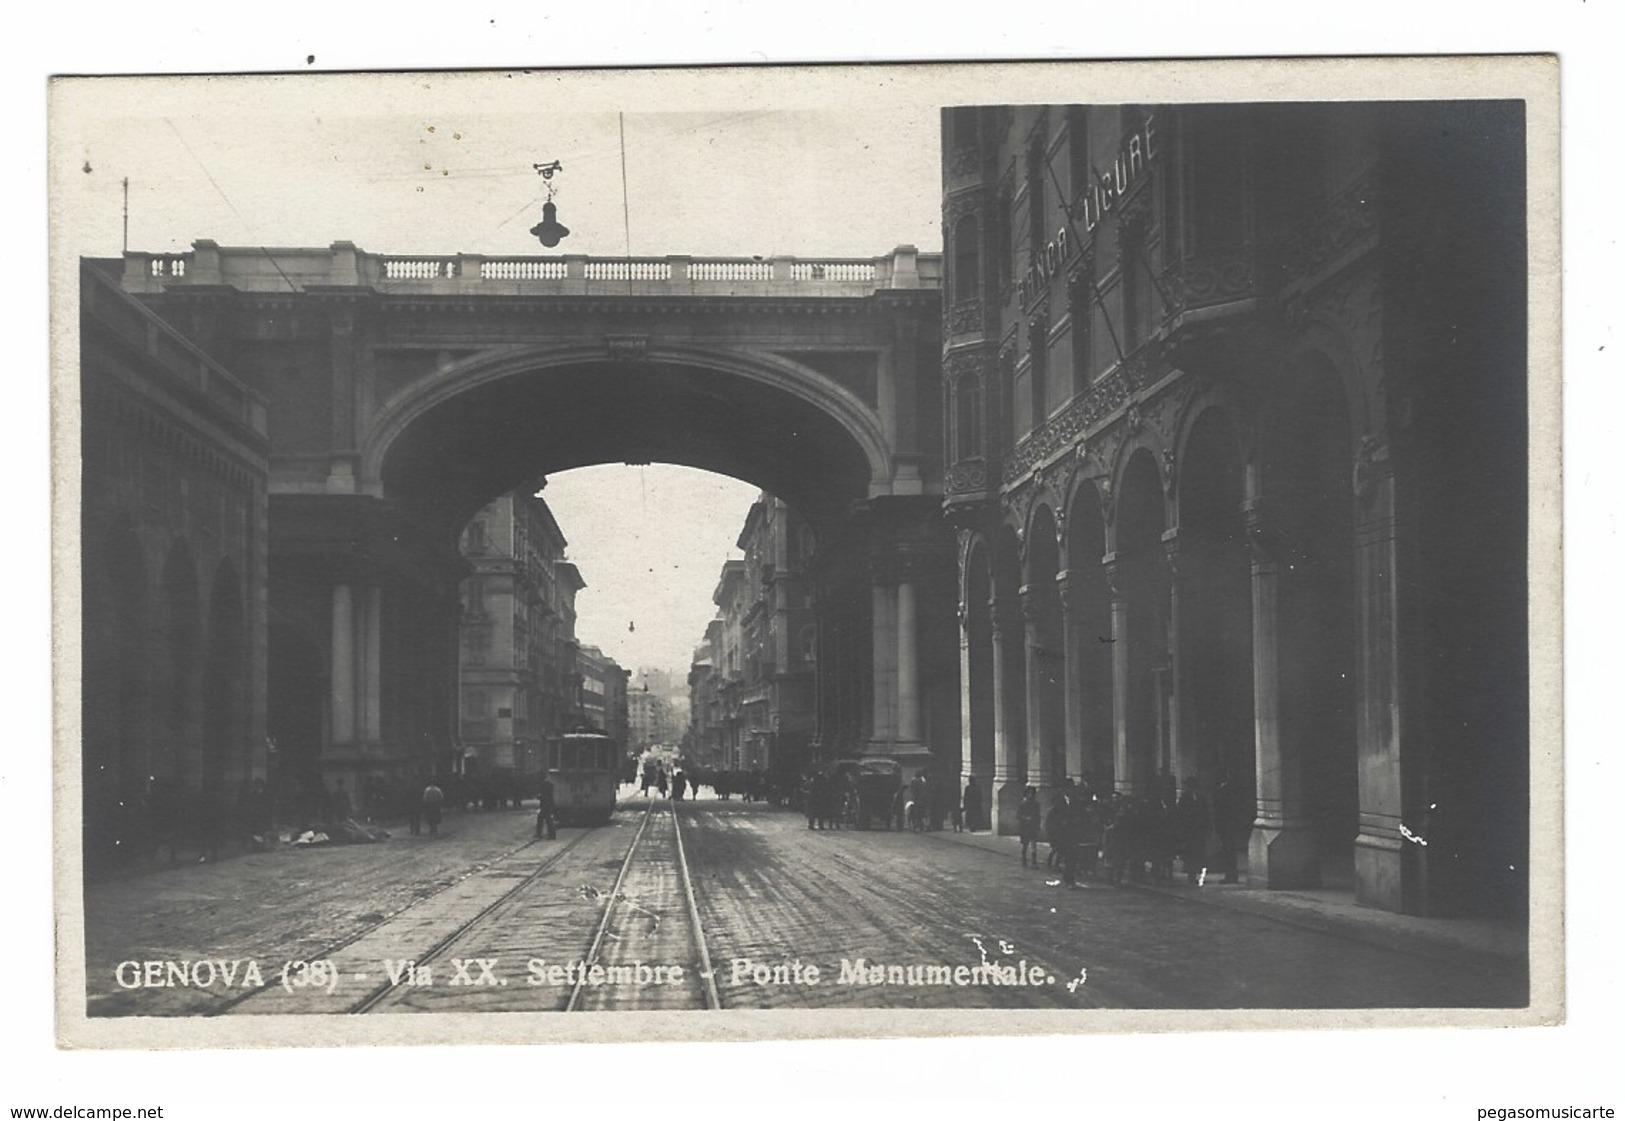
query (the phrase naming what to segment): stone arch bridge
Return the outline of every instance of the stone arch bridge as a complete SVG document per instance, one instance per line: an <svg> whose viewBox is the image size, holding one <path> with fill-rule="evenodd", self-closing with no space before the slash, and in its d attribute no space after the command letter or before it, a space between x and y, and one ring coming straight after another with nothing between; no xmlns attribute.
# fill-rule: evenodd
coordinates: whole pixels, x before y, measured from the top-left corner
<svg viewBox="0 0 1625 1121"><path fill-rule="evenodd" d="M204 651L219 647L210 635L166 645L165 603L211 602L210 588L150 592L155 607L125 628L149 628L108 656L161 660L175 698L152 698L143 743L110 746L103 754L147 771L158 741L200 740L180 750L202 774L237 782L264 773L266 743L278 744L282 763L317 772L404 772L444 766L456 753L458 583L467 569L456 547L461 528L489 499L558 471L590 464L664 462L712 470L758 485L797 508L817 533L819 644L817 750L827 754L867 751L923 759L936 744L951 772L959 755L954 538L941 519L940 258L903 247L873 259L380 257L342 241L325 248L232 248L201 240L185 255L127 253L123 261L86 262L86 291L128 321L120 347L171 352L182 376L239 395L254 413L265 511L221 618L233 618L244 663L242 718L228 723L231 743L205 743L204 724L182 712L201 703ZM84 540L161 538L185 555L202 549L185 528L87 501ZM195 573L204 559L152 569ZM137 441L135 458L163 453Z"/></svg>

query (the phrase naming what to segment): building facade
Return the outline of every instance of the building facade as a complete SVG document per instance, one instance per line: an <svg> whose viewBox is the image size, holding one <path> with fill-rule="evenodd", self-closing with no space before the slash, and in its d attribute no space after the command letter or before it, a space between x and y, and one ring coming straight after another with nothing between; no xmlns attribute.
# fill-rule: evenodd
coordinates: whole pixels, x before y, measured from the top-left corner
<svg viewBox="0 0 1625 1121"><path fill-rule="evenodd" d="M1252 810L1247 875L1272 887L1348 884L1361 902L1414 913L1515 910L1525 904L1528 819L1526 268L1521 104L1487 102L1414 104L965 107L943 113L945 512L959 532L962 777L976 776L998 828L1009 832L1023 787L1048 795L1066 777L1133 796L1173 778L1184 789L1240 788Z"/></svg>
<svg viewBox="0 0 1625 1121"><path fill-rule="evenodd" d="M629 672L595 645L584 645L579 648L577 661L580 680L580 721L602 730L622 745L626 743L629 729L627 707Z"/></svg>
<svg viewBox="0 0 1625 1121"><path fill-rule="evenodd" d="M145 806L165 798L171 807L203 798L208 813L223 824L253 780L289 785L309 779L310 759L298 754L280 755L266 738L267 444L265 403L226 370L120 289L118 279L89 262L81 266L81 413L82 745L85 857L93 865L131 853Z"/></svg>
<svg viewBox="0 0 1625 1121"><path fill-rule="evenodd" d="M751 508L736 544L744 558L725 562L714 596L718 611L695 658L690 675L693 739L699 756L720 755L724 769L776 771L796 775L811 762L817 717L816 677L819 639L815 580L809 568L816 544L810 527L785 503L763 492Z"/></svg>
<svg viewBox="0 0 1625 1121"><path fill-rule="evenodd" d="M711 770L730 768L723 697L722 642L722 620L714 619L708 624L703 642L695 650L688 678L689 692L689 726L684 743L684 755L699 766Z"/></svg>
<svg viewBox="0 0 1625 1121"><path fill-rule="evenodd" d="M573 567L564 562L565 539L544 500L522 489L496 498L476 515L463 531L460 547L473 572L462 583L460 725L464 774L495 777L531 776L543 770L545 735L568 727L574 711L568 684L574 676L574 597L579 585Z"/></svg>

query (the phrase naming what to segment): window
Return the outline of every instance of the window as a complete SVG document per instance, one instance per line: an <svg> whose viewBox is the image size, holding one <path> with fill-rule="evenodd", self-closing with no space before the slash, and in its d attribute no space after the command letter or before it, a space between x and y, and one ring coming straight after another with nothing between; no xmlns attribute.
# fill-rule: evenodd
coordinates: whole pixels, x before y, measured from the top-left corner
<svg viewBox="0 0 1625 1121"><path fill-rule="evenodd" d="M981 437L980 380L973 375L966 375L958 382L956 412L958 457L963 460L981 455Z"/></svg>
<svg viewBox="0 0 1625 1121"><path fill-rule="evenodd" d="M953 268L953 300L958 303L976 300L981 294L979 226L974 215L963 216L956 224L953 233Z"/></svg>
<svg viewBox="0 0 1625 1121"><path fill-rule="evenodd" d="M1028 214L1029 236L1029 263L1036 263L1045 246L1047 225L1045 181L1046 165L1044 145L1041 137L1028 151Z"/></svg>
<svg viewBox="0 0 1625 1121"><path fill-rule="evenodd" d="M1014 271L1014 245L1012 209L1012 202L1009 191L1005 190L1000 193L996 201L993 232L994 242L992 249L994 256L997 283L1001 293L1005 292L1012 283Z"/></svg>
<svg viewBox="0 0 1625 1121"><path fill-rule="evenodd" d="M1048 418L1048 360L1049 354L1047 320L1043 315L1036 315L1029 323L1028 336L1031 391L1032 401L1032 429L1036 431Z"/></svg>

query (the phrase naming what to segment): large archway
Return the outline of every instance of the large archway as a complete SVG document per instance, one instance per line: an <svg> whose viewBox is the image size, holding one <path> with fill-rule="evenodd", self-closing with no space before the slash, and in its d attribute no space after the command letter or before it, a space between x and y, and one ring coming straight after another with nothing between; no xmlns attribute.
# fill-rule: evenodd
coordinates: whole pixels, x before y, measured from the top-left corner
<svg viewBox="0 0 1625 1121"><path fill-rule="evenodd" d="M454 363L397 391L374 413L351 476L328 474L326 493L278 494L273 525L287 528L280 601L321 644L327 678L319 696L301 688L309 673L273 669L282 697L309 710L298 716L282 711L278 722L302 734L321 728L320 770L372 776L386 758L394 772L459 770L462 754L457 714L459 584L468 569L457 544L463 528L492 498L536 488L545 477L599 464L664 464L700 469L744 481L782 501L806 523L821 656L812 662L819 716L804 755L885 754L943 777L959 772L959 671L952 631L956 584L952 538L915 456L893 456L890 427L903 423L892 400L876 403L867 389L764 351L665 343L607 358L603 346L500 348Z"/></svg>
<svg viewBox="0 0 1625 1121"><path fill-rule="evenodd" d="M1167 624L1167 585L1162 536L1165 526L1164 501L1160 475L1149 449L1135 449L1121 474L1115 521L1115 552L1110 576L1114 586L1114 666L1116 722L1115 782L1122 793L1140 793L1149 790L1159 768L1168 765L1170 691Z"/></svg>
<svg viewBox="0 0 1625 1121"><path fill-rule="evenodd" d="M1301 752L1305 806L1321 855L1343 865L1350 861L1358 824L1357 766L1354 696L1356 656L1354 622L1351 451L1350 422L1342 384L1328 364L1316 363L1299 372L1282 402L1293 422L1279 426L1266 481L1267 493L1279 496L1282 544L1287 561L1281 576L1281 687L1284 749Z"/></svg>
<svg viewBox="0 0 1625 1121"><path fill-rule="evenodd" d="M872 479L889 475L881 440L862 403L835 385L823 385L817 394L804 387L827 382L813 372L792 393L788 363L763 357L754 363L735 354L703 352L620 362L539 351L534 354L503 353L465 366L452 382L428 385L385 411L371 440L364 475L376 468L383 493L439 532L454 533L489 499L541 475L601 463L668 463L705 469L753 483L797 508L825 541L853 503L870 496Z"/></svg>
<svg viewBox="0 0 1625 1121"><path fill-rule="evenodd" d="M1065 611L1071 634L1068 665L1076 735L1077 759L1069 760L1068 773L1100 793L1110 790L1113 777L1113 742L1111 594L1102 561L1106 550L1104 521L1096 486L1088 481L1073 492L1066 523Z"/></svg>
<svg viewBox="0 0 1625 1121"><path fill-rule="evenodd" d="M82 635L83 681L98 685L83 692L82 766L85 804L84 840L87 859L93 862L128 858L136 849L141 822L140 807L150 772L149 759L151 656L148 648L150 595L140 542L126 518L121 517L98 545L87 550L83 577L87 619L111 620L111 629Z"/></svg>
<svg viewBox="0 0 1625 1121"><path fill-rule="evenodd" d="M1028 783L1041 786L1041 798L1066 775L1065 689L1068 669L1065 657L1062 608L1057 580L1060 570L1058 534L1054 514L1047 505L1041 505L1034 511L1026 539L1026 583L1021 590L1027 665Z"/></svg>
<svg viewBox="0 0 1625 1121"><path fill-rule="evenodd" d="M246 607L236 566L229 557L218 564L211 585L202 704L202 739L201 782L205 791L220 796L235 758L245 747L244 693L245 619Z"/></svg>
<svg viewBox="0 0 1625 1121"><path fill-rule="evenodd" d="M1249 548L1243 515L1244 471L1237 433L1225 411L1208 407L1192 425L1179 458L1177 563L1177 702L1179 706L1179 751L1174 765L1181 787L1212 793L1221 781L1228 781L1238 802L1250 807L1255 801L1252 628L1252 595Z"/></svg>
<svg viewBox="0 0 1625 1121"><path fill-rule="evenodd" d="M171 545L162 576L164 656L160 659L165 682L159 716L164 740L155 751L154 771L161 777L184 783L196 782L199 770L200 734L199 712L201 633L198 578L187 542L177 541Z"/></svg>
<svg viewBox="0 0 1625 1121"><path fill-rule="evenodd" d="M1260 558L1255 562L1254 591L1257 642L1270 642L1269 650L1254 649L1261 668L1257 697L1260 708L1258 826L1252 839L1248 870L1273 887L1320 886L1330 868L1337 882L1351 885L1359 809L1355 684L1357 660L1354 603L1350 408L1341 382L1330 362L1311 355L1275 388L1262 465L1261 500L1250 519Z"/></svg>

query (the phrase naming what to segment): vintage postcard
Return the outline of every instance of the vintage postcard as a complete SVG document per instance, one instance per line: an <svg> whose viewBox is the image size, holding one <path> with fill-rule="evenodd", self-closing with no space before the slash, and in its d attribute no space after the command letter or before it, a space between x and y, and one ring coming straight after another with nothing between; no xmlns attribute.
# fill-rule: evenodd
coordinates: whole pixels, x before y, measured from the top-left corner
<svg viewBox="0 0 1625 1121"><path fill-rule="evenodd" d="M58 1042L77 1048L913 1036L1558 1023L1564 1013L1556 60L1500 58L58 78L50 125L55 384Z"/></svg>

